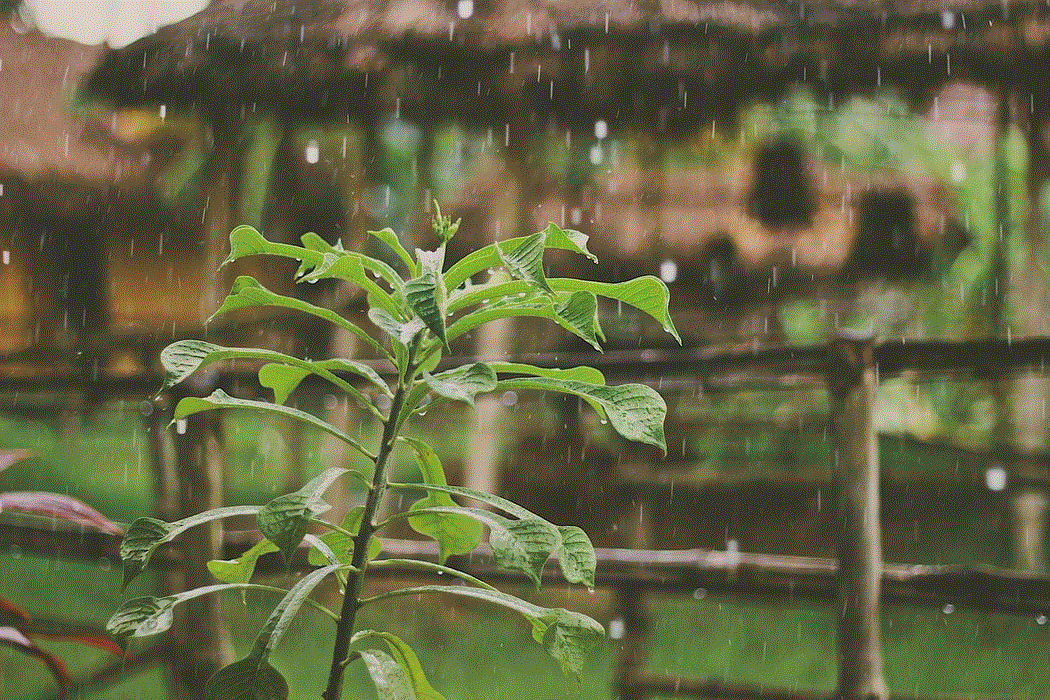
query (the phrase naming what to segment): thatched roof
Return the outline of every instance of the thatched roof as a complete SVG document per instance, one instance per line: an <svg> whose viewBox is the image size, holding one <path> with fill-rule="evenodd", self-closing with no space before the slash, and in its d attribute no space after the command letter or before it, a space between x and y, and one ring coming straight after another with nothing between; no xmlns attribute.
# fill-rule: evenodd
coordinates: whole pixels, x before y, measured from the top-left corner
<svg viewBox="0 0 1050 700"><path fill-rule="evenodd" d="M0 22L0 169L0 176L17 178L26 183L53 182L75 183L88 187L105 187L129 183L142 176L143 166L113 145L104 143L104 125L74 114L70 105L70 95L89 70L95 66L104 50L103 46L88 46L60 39L49 39L34 31L20 35L5 22Z"/></svg>
<svg viewBox="0 0 1050 700"><path fill-rule="evenodd" d="M747 100L775 98L785 86L802 81L831 94L867 92L885 83L897 84L905 95L917 101L958 76L988 82L1016 79L1025 70L1030 82L1044 80L1050 24L1050 10L1045 3L990 0L795 0L632 0L218 0L200 13L107 55L88 83L89 89L121 105L172 102L208 109L273 109L293 119L324 119L354 115L370 118L397 105L404 115L420 119L449 118L492 124L507 121L515 109L542 118L552 114L567 125L591 123L596 116L644 125L662 132L688 131L712 120L731 120Z"/></svg>

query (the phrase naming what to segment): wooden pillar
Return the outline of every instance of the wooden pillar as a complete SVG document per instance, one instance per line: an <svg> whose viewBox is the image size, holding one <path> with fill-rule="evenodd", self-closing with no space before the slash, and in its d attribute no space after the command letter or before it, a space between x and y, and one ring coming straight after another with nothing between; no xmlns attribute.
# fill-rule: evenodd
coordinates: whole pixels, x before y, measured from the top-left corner
<svg viewBox="0 0 1050 700"><path fill-rule="evenodd" d="M195 598L176 608L176 621L173 628L175 697L179 700L204 700L204 683L214 672L233 661L233 652L221 596L209 595ZM179 472L179 517L184 517L223 505L223 454L219 439L221 432L219 413L206 412L178 422L175 428L175 450ZM184 590L216 583L206 565L209 560L222 558L223 527L221 521L214 521L190 529L179 538ZM196 388L200 394L210 393L211 386L188 387L172 398L180 398Z"/></svg>
<svg viewBox="0 0 1050 700"><path fill-rule="evenodd" d="M1028 64L1027 78L1018 98L1017 121L1024 134L1028 152L1026 181L1029 209L1025 235L1026 258L1023 268L1012 275L1012 305L1023 326L1016 335L1034 337L1050 335L1049 305L1050 290L1043 264L1046 258L1042 193L1050 171L1050 160L1046 140L1048 101L1047 95L1046 60ZM1010 516L1012 528L1012 566L1019 570L1045 572L1047 568L1046 540L1048 497L1044 489L1019 488L1010 495ZM1025 454L1040 454L1046 447L1047 400L1050 395L1050 382L1043 374L1027 373L1016 378L1012 384L1012 436L1018 450Z"/></svg>
<svg viewBox="0 0 1050 700"><path fill-rule="evenodd" d="M879 497L879 470L878 449L872 418L876 386L873 339L870 333L842 332L829 344L828 387L830 392L834 442L833 465L837 494L838 522L838 643L839 677L838 697L848 700L886 700L889 693L883 677L880 632L880 596L882 561Z"/></svg>
<svg viewBox="0 0 1050 700"><path fill-rule="evenodd" d="M621 626L621 647L616 679L618 700L643 700L649 695L639 680L646 676L645 665L648 655L647 642L651 626L652 611L643 585L627 583L617 588L619 620ZM628 489L626 506L620 526L625 538L625 545L632 549L652 549L655 544L655 529L652 516L653 506L652 490L644 487ZM645 572L638 571L639 576Z"/></svg>
<svg viewBox="0 0 1050 700"><path fill-rule="evenodd" d="M223 106L212 115L213 154L208 175L207 198L202 218L203 237L202 284L199 300L199 313L202 324L218 307L227 292L226 276L217 269L227 253L232 213L236 133L232 116ZM172 633L175 697L179 700L204 700L204 684L213 673L233 661L233 651L220 596L197 597L178 607ZM184 517L224 505L223 490L223 455L219 438L221 430L220 416L214 412L205 412L178 422L174 439L178 482L178 517ZM223 528L220 520L192 528L179 539L183 588L188 590L216 582L206 567L207 560L222 558ZM172 396L173 402L190 393L208 394L211 388L204 374L195 383L185 382Z"/></svg>
<svg viewBox="0 0 1050 700"><path fill-rule="evenodd" d="M179 491L175 449L171 432L167 429L173 412L168 396L142 402L141 412L149 446L153 471L153 516L169 522L178 518ZM182 573L174 569L166 569L158 572L156 596L166 596L182 591ZM176 645L171 643L156 646L157 653L161 654L168 671L173 673L176 665ZM169 687L169 693L173 687L173 682ZM168 682L174 680L173 675Z"/></svg>

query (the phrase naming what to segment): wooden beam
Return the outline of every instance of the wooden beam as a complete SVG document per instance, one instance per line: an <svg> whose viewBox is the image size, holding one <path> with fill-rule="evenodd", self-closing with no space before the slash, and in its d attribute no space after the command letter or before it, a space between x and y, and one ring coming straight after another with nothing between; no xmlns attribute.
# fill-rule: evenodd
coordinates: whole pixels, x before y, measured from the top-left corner
<svg viewBox="0 0 1050 700"><path fill-rule="evenodd" d="M881 574L882 564L878 445L873 423L874 402L877 383L875 374L873 335L842 334L831 342L827 380L832 403L833 467L837 495L838 571L837 586L839 677L838 695L847 700L886 700L889 692L884 679L881 649Z"/></svg>
<svg viewBox="0 0 1050 700"><path fill-rule="evenodd" d="M834 601L838 565L834 559L698 549L678 550L640 550L597 547L597 585L610 588L637 583L650 592L693 593L699 589L714 593L739 593L765 600L786 597L793 600ZM884 563L882 570L882 596L885 602L939 608L949 602L957 607L1024 615L1038 615L1050 612L1050 577L983 566L931 566ZM120 537L95 531L35 525L23 521L0 523L0 548L18 547L24 555L82 560L96 563L103 558L114 564L119 562ZM455 565L492 580L511 584L526 583L523 576L493 567L487 546L470 555L452 559ZM438 551L434 542L383 538L383 557L437 559ZM223 558L236 558L258 541L258 533L229 532L224 543ZM180 554L167 546L154 555L153 568L177 567ZM428 577L416 569L385 567L374 572L377 576L420 579ZM260 573L278 575L286 570L279 557L262 557L257 568ZM565 584L557 566L547 566L543 580L552 586ZM308 569L304 548L292 560L291 570L300 572Z"/></svg>

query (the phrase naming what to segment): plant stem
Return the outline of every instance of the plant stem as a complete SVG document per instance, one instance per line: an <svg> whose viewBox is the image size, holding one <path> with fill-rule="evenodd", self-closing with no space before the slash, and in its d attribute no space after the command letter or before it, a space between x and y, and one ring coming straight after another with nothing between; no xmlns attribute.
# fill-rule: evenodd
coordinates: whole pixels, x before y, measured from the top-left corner
<svg viewBox="0 0 1050 700"><path fill-rule="evenodd" d="M414 343L410 349L406 370L400 374L397 388L385 423L379 451L376 457L372 483L365 502L361 523L354 541L354 547L351 565L354 569L348 579L338 621L331 666L326 688L322 695L323 700L340 700L345 669L349 660L348 651L357 612L361 605L360 595L367 567L368 542L377 528L374 519L385 490L386 481L385 472L388 460L396 441L399 424L398 419L412 383L412 370L418 343Z"/></svg>

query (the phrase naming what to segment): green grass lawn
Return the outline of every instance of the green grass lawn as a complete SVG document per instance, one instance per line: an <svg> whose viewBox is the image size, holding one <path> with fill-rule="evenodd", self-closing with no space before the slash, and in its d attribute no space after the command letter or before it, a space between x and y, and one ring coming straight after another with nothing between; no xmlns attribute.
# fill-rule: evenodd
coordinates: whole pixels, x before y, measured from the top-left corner
<svg viewBox="0 0 1050 700"><path fill-rule="evenodd" d="M835 683L834 616L830 606L762 603L711 595L699 600L689 597L658 597L649 602L654 616L647 667L651 672L754 683L768 686L833 691ZM525 622L484 607L464 606L442 598L405 599L402 606L387 604L364 610L360 626L393 631L415 647L433 685L450 700L572 699L611 700L619 642L607 639L593 652L580 683L565 679L557 666L533 640ZM1050 698L1050 624L1040 624L1035 618L971 612L891 607L884 611L883 634L887 682L895 694ZM0 555L0 592L39 615L55 614L102 624L119 602L119 570L110 567ZM317 698L323 688L331 646L332 623L305 607L280 645L273 661L290 681L293 698ZM0 697L18 700L44 697L54 688L44 668L9 650L0 651ZM244 607L236 595L226 598L239 652L244 653L275 600L259 594ZM82 698L121 700L164 697L162 675L154 669ZM75 673L84 672L107 660L107 655L68 644L46 644L66 657ZM373 698L368 681L357 671L348 677L346 697ZM586 593L574 593L572 602L602 616L603 605L594 605ZM547 604L567 605L561 592L544 593ZM149 584L146 580L127 594L141 595Z"/></svg>
<svg viewBox="0 0 1050 700"><path fill-rule="evenodd" d="M718 596L653 599L654 620L648 665L651 672L831 691L835 683L834 617L830 607L733 600ZM555 699L566 698L611 699L619 641L607 640L595 651L580 683L565 680L556 665L533 640L524 622L480 607L468 607L442 599L405 599L402 605L365 609L361 624L396 632L415 646L435 687L450 700L517 698ZM891 607L885 611L883 629L887 679L894 693L905 695L984 695L1050 698L1050 624L1038 624L1036 618ZM57 426L0 417L0 447L33 449L39 457L0 473L0 490L40 489L67 493L82 498L115 520L127 522L150 511L152 485L148 445L137 405L116 404L78 425ZM0 551L0 594L36 613L102 625L121 600L118 564L51 561ZM279 421L231 415L226 425L228 501L263 503L282 489L286 432ZM324 681L331 641L331 622L305 608L275 655L275 662L290 680L295 698L317 698ZM46 697L54 688L44 668L8 649L0 650L0 697L15 700ZM239 651L245 651L275 600L261 597L246 608L233 595L227 600ZM131 700L164 697L162 674L154 669L84 698ZM926 555L960 561L995 559L988 538L962 535ZM463 428L448 430L423 421L416 432L439 441L452 464L464 451ZM67 658L76 675L107 661L103 653L68 644L47 644ZM322 470L323 457L312 435L304 435L304 479ZM573 599L608 624L609 605L599 605L584 592ZM372 697L367 681L358 672L349 679L347 697ZM932 465L923 457L886 450L906 470L912 461ZM784 452L784 443L752 446L749 456ZM351 422L351 430L368 443L373 426ZM127 595L142 595L151 584L146 576ZM394 468L412 479L413 465L406 459ZM820 452L822 446L803 445L788 449ZM574 607L563 599L547 603Z"/></svg>

